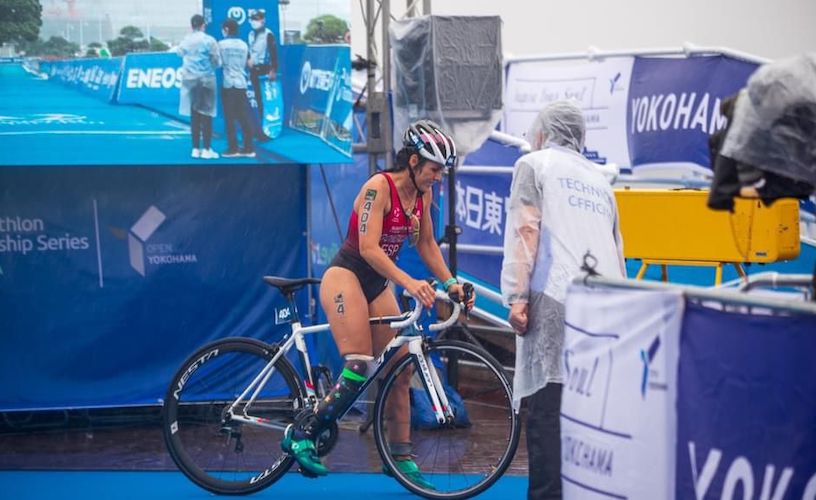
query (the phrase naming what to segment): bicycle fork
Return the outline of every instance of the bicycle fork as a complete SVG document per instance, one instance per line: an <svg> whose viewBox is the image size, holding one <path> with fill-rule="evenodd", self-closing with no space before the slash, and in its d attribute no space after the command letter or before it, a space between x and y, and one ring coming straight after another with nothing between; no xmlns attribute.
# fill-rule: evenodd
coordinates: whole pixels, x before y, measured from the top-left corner
<svg viewBox="0 0 816 500"><path fill-rule="evenodd" d="M415 362L421 373L421 380L431 400L431 404L437 421L441 426L449 423L453 423L455 416L446 394L440 378L428 354L423 351L423 342L419 339L409 342L409 352L414 358Z"/></svg>

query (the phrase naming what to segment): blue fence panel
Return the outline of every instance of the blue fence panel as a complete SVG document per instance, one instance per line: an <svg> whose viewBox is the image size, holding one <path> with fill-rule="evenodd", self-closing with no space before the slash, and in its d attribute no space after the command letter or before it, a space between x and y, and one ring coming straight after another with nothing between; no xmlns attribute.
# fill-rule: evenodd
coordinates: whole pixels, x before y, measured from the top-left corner
<svg viewBox="0 0 816 500"><path fill-rule="evenodd" d="M292 97L292 106L289 125L293 128L321 137L331 145L345 152L351 152L351 122L353 99L350 84L350 47L346 45L321 45L319 46L308 46L304 49L300 68L298 85Z"/></svg>
<svg viewBox="0 0 816 500"><path fill-rule="evenodd" d="M179 99L181 83L180 71L182 62L181 58L177 53L168 52L166 53L143 53L129 54L125 59L117 98L119 103L140 105L156 110L173 117L182 118L179 112Z"/></svg>
<svg viewBox="0 0 816 500"><path fill-rule="evenodd" d="M157 404L182 359L209 340L236 335L278 340L284 327L275 325L275 309L286 305L282 295L262 282L261 276L271 274L291 277L306 276L305 169L290 164L271 168L243 167L146 167L0 168L0 308L0 327L4 343L0 356L0 410ZM298 308L305 310L304 295Z"/></svg>
<svg viewBox="0 0 816 500"><path fill-rule="evenodd" d="M745 315L709 309L693 303L687 303L681 335L677 411L678 430L676 464L676 498L734 498L739 490L741 498L808 498L813 495L816 478L816 367L811 358L816 349L816 315L777 316Z"/></svg>
<svg viewBox="0 0 816 500"><path fill-rule="evenodd" d="M633 166L652 163L665 163L686 162L709 168L708 136L712 133L726 126L727 120L719 110L721 100L734 94L746 84L748 78L759 65L722 56L681 59L637 57L633 66L626 119L630 158Z"/></svg>
<svg viewBox="0 0 816 500"><path fill-rule="evenodd" d="M74 87L103 101L109 102L114 98L121 71L124 57L103 59L81 59L49 62L40 66L41 70L48 75L49 79L54 79L68 86Z"/></svg>

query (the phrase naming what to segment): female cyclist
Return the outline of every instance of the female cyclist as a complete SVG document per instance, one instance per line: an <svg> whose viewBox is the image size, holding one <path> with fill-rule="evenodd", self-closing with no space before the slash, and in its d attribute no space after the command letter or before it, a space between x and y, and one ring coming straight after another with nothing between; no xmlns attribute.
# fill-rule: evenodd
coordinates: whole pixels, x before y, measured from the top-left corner
<svg viewBox="0 0 816 500"><path fill-rule="evenodd" d="M370 326L369 317L398 315L400 311L389 280L402 287L428 307L432 306L435 292L428 282L412 278L395 264L396 257L405 239L415 246L424 263L449 292L456 292L463 298L463 291L447 267L435 239L429 210L432 200L431 188L456 161L456 149L452 138L431 121L421 120L410 125L403 135L403 145L397 156L395 169L376 174L367 180L354 200L346 240L322 277L320 299L340 353L344 358L344 368L333 390L317 407L316 412L286 430L281 446L296 459L304 470L315 475L325 475L329 471L320 461L315 448L315 437L346 410L367 378L369 364L395 335L387 325ZM387 410L390 447L401 471L423 487L434 487L423 478L411 455L410 424L409 377L398 379L398 396ZM473 297L465 307L473 307Z"/></svg>

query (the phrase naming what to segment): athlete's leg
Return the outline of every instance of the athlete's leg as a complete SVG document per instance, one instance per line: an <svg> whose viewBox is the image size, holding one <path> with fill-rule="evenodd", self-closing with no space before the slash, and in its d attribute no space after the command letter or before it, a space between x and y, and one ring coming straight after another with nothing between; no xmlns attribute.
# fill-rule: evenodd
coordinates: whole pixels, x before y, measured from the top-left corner
<svg viewBox="0 0 816 500"><path fill-rule="evenodd" d="M410 455L410 399L409 395L410 379L414 369L407 369L397 378L395 386L387 404L386 411L388 422L388 440L399 454ZM370 317L383 316L391 316L400 314L400 310L393 292L389 286L369 306L369 313ZM394 338L395 331L387 325L376 325L372 327L373 350L374 354L379 355L387 344ZM401 358L408 351L405 345L392 359L392 363Z"/></svg>
<svg viewBox="0 0 816 500"><path fill-rule="evenodd" d="M343 370L331 391L318 405L315 413L302 416L292 430L288 429L281 444L282 448L293 455L303 468L313 474L324 475L329 471L321 463L315 449L314 441L317 436L340 415L346 410L356 397L367 376L368 361L371 357L371 335L368 320L368 305L357 277L349 270L337 267L330 267L322 277L320 292L321 304L327 316L334 339L340 352L346 359Z"/></svg>
<svg viewBox="0 0 816 500"><path fill-rule="evenodd" d="M410 364L398 377L386 403L386 417L388 425L387 429L390 453L396 460L396 466L416 484L428 489L435 489L433 484L426 479L413 459L410 429L411 408L410 403L410 386L411 378L414 372L413 368ZM387 316L399 314L399 309L393 292L390 287L380 294L369 306L369 315L374 316ZM374 351L378 355L396 333L386 325L377 325L372 328L373 345ZM407 346L403 346L397 354L390 360L389 365L402 358L408 351ZM385 474L390 474L389 470L384 468Z"/></svg>
<svg viewBox="0 0 816 500"><path fill-rule="evenodd" d="M335 342L341 355L345 358L344 367L334 387L318 405L315 419L304 424L295 434L296 438L308 437L312 439L329 425L353 403L368 375L368 365L371 360L371 336L368 318L368 305L356 275L347 269L332 266L324 274L321 282L320 293L321 304L327 316Z"/></svg>

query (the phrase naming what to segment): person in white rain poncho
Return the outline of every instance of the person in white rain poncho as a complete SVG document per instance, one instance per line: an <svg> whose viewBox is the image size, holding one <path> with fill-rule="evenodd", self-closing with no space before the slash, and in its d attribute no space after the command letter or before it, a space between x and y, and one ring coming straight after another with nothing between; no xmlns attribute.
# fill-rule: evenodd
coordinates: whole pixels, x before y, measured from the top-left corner
<svg viewBox="0 0 816 500"><path fill-rule="evenodd" d="M192 32L183 39L176 50L182 58L179 112L182 116L190 116L192 143L191 158L216 159L220 156L212 149L211 144L213 132L212 125L213 119L216 115L216 78L215 69L221 65L221 58L216 40L204 32L206 24L203 16L197 14L191 17Z"/></svg>
<svg viewBox="0 0 816 500"><path fill-rule="evenodd" d="M582 156L586 126L580 108L568 101L558 101L550 104L540 112L527 135L534 151L523 156L515 164L506 226L501 283L503 301L510 309L509 322L517 333L514 385L514 405L517 410L523 397L527 402L527 443L529 455L528 499L552 499L561 497L559 417L562 385L564 381L561 365L561 354L564 336L564 303L568 283L578 275L587 251L594 257L596 271L607 277L624 277L625 271L617 208L611 186L594 164Z"/></svg>

